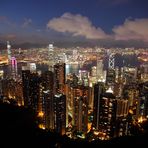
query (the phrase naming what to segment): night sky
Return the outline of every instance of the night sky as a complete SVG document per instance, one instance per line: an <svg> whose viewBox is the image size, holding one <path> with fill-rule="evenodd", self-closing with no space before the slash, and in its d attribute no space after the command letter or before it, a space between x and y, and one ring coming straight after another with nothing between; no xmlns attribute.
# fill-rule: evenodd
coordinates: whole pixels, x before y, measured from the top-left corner
<svg viewBox="0 0 148 148"><path fill-rule="evenodd" d="M139 42L148 43L148 0L0 0L0 41L8 40L20 43L21 42L37 42L44 43L54 41L84 41L93 40L98 41L100 40L105 41L109 40L114 41L125 42L131 40L135 42Z"/></svg>

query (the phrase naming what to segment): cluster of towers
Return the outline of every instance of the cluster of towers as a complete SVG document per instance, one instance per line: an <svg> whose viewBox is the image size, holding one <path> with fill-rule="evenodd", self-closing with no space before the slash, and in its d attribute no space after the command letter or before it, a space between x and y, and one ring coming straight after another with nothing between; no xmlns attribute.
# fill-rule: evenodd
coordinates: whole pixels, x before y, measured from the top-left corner
<svg viewBox="0 0 148 148"><path fill-rule="evenodd" d="M35 67L35 63L31 63L22 68L22 79L23 87L24 105L33 109L37 115L40 119L39 127L44 128L56 130L58 133L63 134L65 133L66 121L66 97L64 93L65 75L65 64L63 63L58 63L52 66L53 71L49 71L51 70L45 72L37 71Z"/></svg>
<svg viewBox="0 0 148 148"><path fill-rule="evenodd" d="M115 137L126 135L130 134L130 130L131 122L129 116L130 115L136 119L142 116L146 117L148 114L147 110L148 106L147 95L144 94L145 88L143 84L140 90L137 81L139 81L139 76L138 69L134 68L124 67L121 68L115 67L115 57L113 53L109 54L108 67L106 71L103 68L103 60L97 57L96 66L91 67L91 73L86 70L82 69L77 73L71 73L67 75L66 70L66 65L62 57L64 54L59 58L55 53L54 48L52 44L49 44L48 51L48 65L49 67L47 71L39 71L37 68L36 63L27 63L27 65L22 67L22 86L24 106L33 109L37 115L39 119L39 128L54 130L62 135L65 134L73 138L81 137L85 137L89 132L93 132L93 136L99 137L99 139L109 139ZM7 48L8 54L8 58L11 71L11 76L14 80L18 71L14 70L17 69L17 62L15 57L11 57L11 47L9 41ZM74 51L74 59L77 60L77 53L78 52Z"/></svg>

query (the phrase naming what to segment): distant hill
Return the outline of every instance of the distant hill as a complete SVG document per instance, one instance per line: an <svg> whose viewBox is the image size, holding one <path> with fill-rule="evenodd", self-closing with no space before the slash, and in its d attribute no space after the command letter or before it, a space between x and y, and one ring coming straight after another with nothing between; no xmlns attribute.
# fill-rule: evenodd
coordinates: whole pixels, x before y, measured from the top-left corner
<svg viewBox="0 0 148 148"><path fill-rule="evenodd" d="M128 48L132 47L139 48L148 48L148 44L141 41L137 41L137 42L131 40L129 41L118 41L106 40L108 41L104 40L89 40L87 41L54 41L54 46L63 48L74 47L78 47L76 46L83 47L94 47L96 46L108 48ZM18 43L20 44L12 42L12 48L23 48L21 49L26 48L24 49L29 48L34 48L47 47L50 42L49 40L49 43L38 43L40 42L32 43L32 42ZM0 50L2 49L6 49L6 43L2 42L0 42Z"/></svg>

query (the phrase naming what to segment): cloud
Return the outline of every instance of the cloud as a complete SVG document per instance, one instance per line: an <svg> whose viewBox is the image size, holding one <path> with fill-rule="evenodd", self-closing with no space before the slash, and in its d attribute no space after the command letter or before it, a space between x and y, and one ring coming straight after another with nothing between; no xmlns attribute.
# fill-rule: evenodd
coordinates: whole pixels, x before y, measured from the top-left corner
<svg viewBox="0 0 148 148"><path fill-rule="evenodd" d="M54 18L48 22L47 27L48 28L56 31L59 32L65 33L66 32L70 33L74 36L83 36L88 39L103 39L109 37L100 27L96 28L97 27L93 26L91 22L88 18L81 15L80 14L74 15L70 13L64 13L61 17L57 18Z"/></svg>
<svg viewBox="0 0 148 148"><path fill-rule="evenodd" d="M123 25L117 26L116 25L113 29L115 40L142 40L148 42L148 18L144 18L146 19L136 19L134 20L126 19Z"/></svg>
<svg viewBox="0 0 148 148"><path fill-rule="evenodd" d="M27 27L32 23L32 19L28 18L30 19L26 19L25 17L23 24L22 23L22 28L26 28Z"/></svg>

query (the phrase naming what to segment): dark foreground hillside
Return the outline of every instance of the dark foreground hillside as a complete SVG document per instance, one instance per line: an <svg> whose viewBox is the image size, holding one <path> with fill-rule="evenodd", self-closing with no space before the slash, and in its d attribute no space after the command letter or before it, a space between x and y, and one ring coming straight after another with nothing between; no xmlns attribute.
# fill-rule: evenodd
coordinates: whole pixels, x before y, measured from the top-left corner
<svg viewBox="0 0 148 148"><path fill-rule="evenodd" d="M61 136L53 132L42 130L37 127L37 121L34 114L33 115L32 111L23 107L19 107L15 105L9 104L0 103L0 148L14 147L17 148L15 147L23 148L21 147L32 148L38 147L41 148L49 148L56 147L60 148L61 147L65 148L66 147L94 147L112 145L123 145L127 146L132 145L148 145L148 134L146 133L143 135L139 135L130 137L126 137L116 138L112 140L108 141L94 141L90 143L89 143L85 140L77 140L77 141L69 139L69 138L65 136ZM147 125L146 123L145 129L147 129Z"/></svg>

